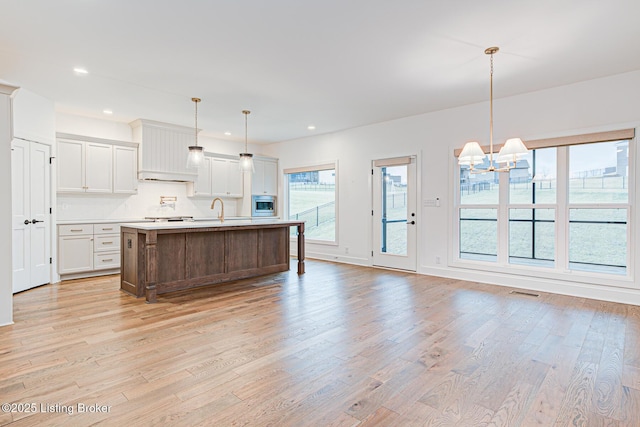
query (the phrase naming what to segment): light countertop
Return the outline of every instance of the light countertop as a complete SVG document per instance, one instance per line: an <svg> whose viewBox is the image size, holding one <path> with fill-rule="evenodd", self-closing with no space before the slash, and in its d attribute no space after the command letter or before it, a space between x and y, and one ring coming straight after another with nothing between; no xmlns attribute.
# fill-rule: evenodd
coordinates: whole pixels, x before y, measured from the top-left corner
<svg viewBox="0 0 640 427"><path fill-rule="evenodd" d="M59 220L55 223L58 225L87 224L116 223L150 223L151 220L140 218L124 218L122 219L93 219L71 220ZM264 218L264 220L268 220L279 219L279 217L249 217L236 216L234 217L225 217L225 221L251 220L262 221L260 218ZM214 222L218 221L216 217L197 217L192 220L195 222L208 222L212 221ZM175 221L170 223L175 224Z"/></svg>
<svg viewBox="0 0 640 427"><path fill-rule="evenodd" d="M272 219L257 219L229 220L225 219L225 223L217 220L213 221L155 222L142 222L120 223L121 227L135 228L142 230L157 230L180 229L218 228L228 228L254 226L285 225L295 226L304 221L295 221Z"/></svg>

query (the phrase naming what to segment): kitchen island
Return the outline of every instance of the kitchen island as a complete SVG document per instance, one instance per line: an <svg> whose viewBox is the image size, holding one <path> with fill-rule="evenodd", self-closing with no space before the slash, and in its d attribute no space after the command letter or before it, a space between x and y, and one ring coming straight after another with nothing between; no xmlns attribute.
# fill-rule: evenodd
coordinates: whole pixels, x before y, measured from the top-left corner
<svg viewBox="0 0 640 427"><path fill-rule="evenodd" d="M145 296L147 303L155 303L159 294L285 271L290 269L290 227L297 227L297 242L298 274L305 274L304 259L304 221L272 220L240 220L225 222L214 221L196 222L125 223L120 225L121 233L121 290L137 297Z"/></svg>

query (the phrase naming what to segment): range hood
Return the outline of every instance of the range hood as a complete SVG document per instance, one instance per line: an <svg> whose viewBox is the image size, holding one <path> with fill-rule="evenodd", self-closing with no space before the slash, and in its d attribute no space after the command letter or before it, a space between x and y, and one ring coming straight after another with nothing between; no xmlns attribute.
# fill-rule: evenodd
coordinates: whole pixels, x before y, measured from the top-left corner
<svg viewBox="0 0 640 427"><path fill-rule="evenodd" d="M129 123L133 131L133 140L140 143L138 157L139 161L138 170L138 179L154 181L192 182L197 179L197 170L186 168L188 148L193 142L195 137L193 128L143 119L139 119Z"/></svg>

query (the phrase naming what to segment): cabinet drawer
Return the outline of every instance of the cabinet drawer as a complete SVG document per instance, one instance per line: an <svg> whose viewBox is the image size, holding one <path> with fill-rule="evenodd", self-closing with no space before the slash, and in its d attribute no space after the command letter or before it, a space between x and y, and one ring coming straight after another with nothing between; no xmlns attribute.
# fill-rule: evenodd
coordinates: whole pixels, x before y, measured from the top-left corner
<svg viewBox="0 0 640 427"><path fill-rule="evenodd" d="M118 224L93 224L93 230L94 234L116 234L120 233L120 225Z"/></svg>
<svg viewBox="0 0 640 427"><path fill-rule="evenodd" d="M94 270L108 269L120 267L120 252L107 252L103 253L94 253Z"/></svg>
<svg viewBox="0 0 640 427"><path fill-rule="evenodd" d="M94 252L116 251L120 250L120 234L98 234L94 236Z"/></svg>
<svg viewBox="0 0 640 427"><path fill-rule="evenodd" d="M93 224L77 224L71 225L58 225L58 232L59 236L81 235L88 234L93 234Z"/></svg>

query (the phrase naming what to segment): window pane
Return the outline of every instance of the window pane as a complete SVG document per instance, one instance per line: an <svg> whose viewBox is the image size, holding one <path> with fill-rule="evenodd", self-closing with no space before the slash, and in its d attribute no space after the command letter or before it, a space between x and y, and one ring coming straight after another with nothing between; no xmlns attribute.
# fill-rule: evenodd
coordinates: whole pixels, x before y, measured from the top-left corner
<svg viewBox="0 0 640 427"><path fill-rule="evenodd" d="M460 209L460 257L470 259L495 260L497 255L497 209Z"/></svg>
<svg viewBox="0 0 640 427"><path fill-rule="evenodd" d="M490 173L474 174L470 173L468 166L461 165L459 169L460 173L460 204L497 204L499 195L499 185L498 187L499 173L492 172ZM488 167L488 163L486 166L479 166L477 168Z"/></svg>
<svg viewBox="0 0 640 427"><path fill-rule="evenodd" d="M336 214L335 169L295 173L287 175L289 203L288 219L305 220L305 235L308 240L336 241ZM292 233L296 232L292 228Z"/></svg>
<svg viewBox="0 0 640 427"><path fill-rule="evenodd" d="M627 243L627 209L570 209L569 232L569 260L571 268L583 270L603 272L626 273Z"/></svg>
<svg viewBox="0 0 640 427"><path fill-rule="evenodd" d="M532 150L524 157L517 162L516 167L509 172L510 187L509 190L509 199L511 204L530 204L539 203L556 204L556 148L546 148L544 149Z"/></svg>
<svg viewBox="0 0 640 427"><path fill-rule="evenodd" d="M514 263L550 266L554 265L553 261L555 257L555 209L509 209L510 218L509 227L509 250L510 262Z"/></svg>
<svg viewBox="0 0 640 427"><path fill-rule="evenodd" d="M628 141L606 142L571 146L569 150L570 164L569 203L626 203L628 199L628 170L629 164Z"/></svg>
<svg viewBox="0 0 640 427"><path fill-rule="evenodd" d="M381 248L379 248L382 253L401 255L406 255L408 247L407 242L408 231L407 218L408 214L407 209L407 185L408 165L401 165L399 166L387 166L381 168L381 173L382 205L377 208L382 212L381 235Z"/></svg>

